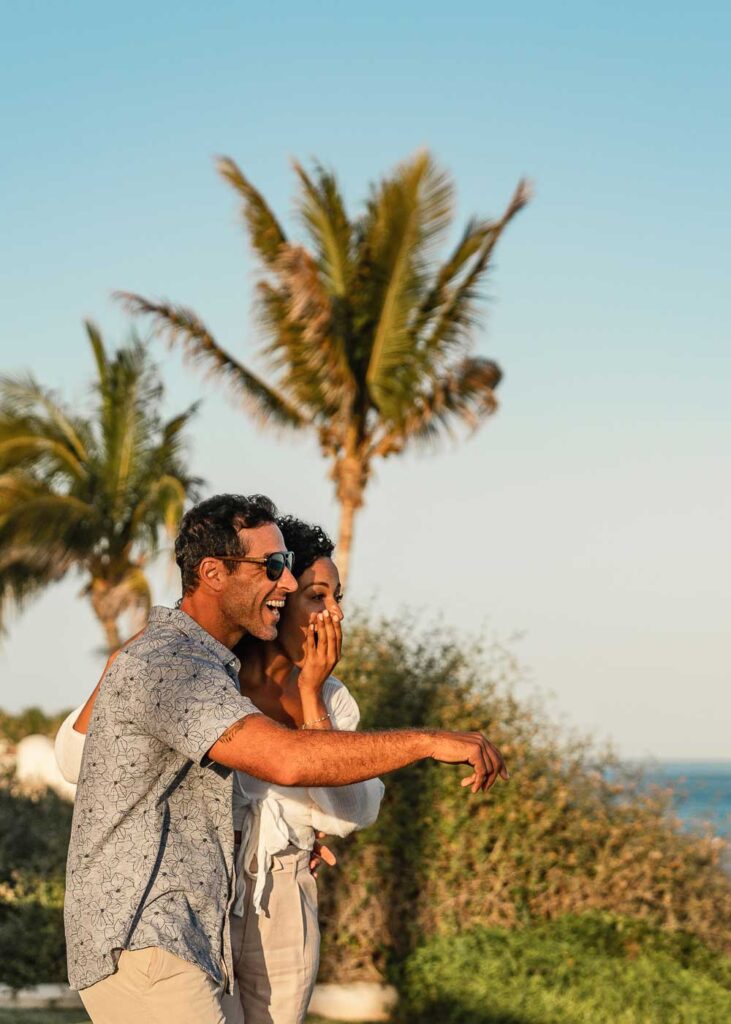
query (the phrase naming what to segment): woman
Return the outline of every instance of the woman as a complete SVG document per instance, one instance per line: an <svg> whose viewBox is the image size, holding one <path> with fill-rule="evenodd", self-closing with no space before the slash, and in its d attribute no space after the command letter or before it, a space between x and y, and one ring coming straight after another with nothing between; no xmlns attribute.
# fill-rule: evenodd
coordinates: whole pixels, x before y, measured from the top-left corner
<svg viewBox="0 0 731 1024"><path fill-rule="evenodd" d="M247 1024L303 1024L320 960L316 881L310 868L317 832L344 836L376 819L384 789L379 779L339 788L288 788L272 785L236 772L233 805L237 871L236 895L231 913L231 933L236 979L234 995L222 997L224 1012L228 1001L240 999ZM280 617L277 639L268 643L245 637L235 651L241 663L240 688L264 714L291 728L355 730L359 719L358 705L345 687L331 673L341 654L342 591L336 566L332 560L333 543L322 530L289 516L278 520L287 547L295 553L294 572L299 589L289 597ZM60 728L56 743L57 758L63 774L72 782L78 777L83 741L98 687L83 709L72 712Z"/></svg>

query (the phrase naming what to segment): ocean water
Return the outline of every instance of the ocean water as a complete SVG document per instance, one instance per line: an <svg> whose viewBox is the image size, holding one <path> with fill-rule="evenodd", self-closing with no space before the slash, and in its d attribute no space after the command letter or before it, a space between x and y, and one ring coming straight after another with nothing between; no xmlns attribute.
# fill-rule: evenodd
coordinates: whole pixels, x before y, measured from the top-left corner
<svg viewBox="0 0 731 1024"><path fill-rule="evenodd" d="M642 765L647 783L673 789L673 808L688 830L702 829L710 825L714 832L731 840L731 760L725 761L697 761L657 762Z"/></svg>

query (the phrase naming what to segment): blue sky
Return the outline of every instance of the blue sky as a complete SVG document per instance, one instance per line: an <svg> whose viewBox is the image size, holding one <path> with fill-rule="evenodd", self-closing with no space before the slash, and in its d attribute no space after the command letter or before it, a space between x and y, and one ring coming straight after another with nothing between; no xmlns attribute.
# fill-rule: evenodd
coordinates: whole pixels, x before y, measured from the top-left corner
<svg viewBox="0 0 731 1024"><path fill-rule="evenodd" d="M123 339L127 322L108 297L115 287L174 298L195 307L225 345L251 361L257 343L249 312L254 269L231 195L212 169L215 153L232 154L291 226L293 184L289 159L315 157L336 168L350 203L356 207L370 182L420 146L427 145L456 178L459 224L471 213L498 213L521 174L536 181L536 198L503 238L489 285L488 321L476 344L505 368L500 412L476 439L436 458L405 458L380 467L358 529L351 595L395 615L405 605L422 607L427 619L467 629L523 634L517 649L539 687L568 722L612 738L624 754L709 757L727 756L731 706L727 644L731 570L728 279L731 72L727 56L731 12L724 4L600 4L371 3L362 12L323 2L311 9L285 1L276 5L129 3L113 11L97 4L4 3L0 44L2 369L28 369L74 398L92 369L80 325L84 315L97 319L110 341ZM204 395L193 443L193 465L213 489L266 490L282 505L336 527L336 511L324 467L309 441L283 444L255 433L248 422L162 348L157 348L173 409ZM35 701L51 709L80 699L97 676L96 625L69 580L14 621L0 656L1 704L14 709ZM161 565L155 580L160 599L174 598L174 577ZM53 654L48 665L37 657L39 634Z"/></svg>

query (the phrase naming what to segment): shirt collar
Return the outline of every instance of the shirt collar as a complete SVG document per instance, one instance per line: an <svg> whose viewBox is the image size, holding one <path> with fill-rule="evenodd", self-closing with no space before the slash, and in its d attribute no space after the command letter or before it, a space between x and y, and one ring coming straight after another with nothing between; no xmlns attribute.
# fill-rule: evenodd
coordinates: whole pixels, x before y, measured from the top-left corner
<svg viewBox="0 0 731 1024"><path fill-rule="evenodd" d="M195 620L181 609L162 606L153 606L150 611L148 621L150 625L171 625L188 637L203 646L208 652L225 666L232 666L237 674L240 667L240 662L230 649L216 639Z"/></svg>

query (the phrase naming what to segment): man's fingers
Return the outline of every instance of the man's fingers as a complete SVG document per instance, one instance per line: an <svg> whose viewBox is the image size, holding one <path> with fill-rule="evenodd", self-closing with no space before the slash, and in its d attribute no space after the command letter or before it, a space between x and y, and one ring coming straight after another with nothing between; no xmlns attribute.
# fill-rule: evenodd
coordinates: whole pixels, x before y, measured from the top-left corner
<svg viewBox="0 0 731 1024"><path fill-rule="evenodd" d="M490 743L483 736L482 743L483 756L486 764L488 775L483 787L484 791L489 790L495 782L498 776L500 765L500 761L492 748Z"/></svg>
<svg viewBox="0 0 731 1024"><path fill-rule="evenodd" d="M510 775L505 763L503 756L498 748L493 744L488 741L491 748L494 752L498 759L499 767L498 772L501 778L508 782Z"/></svg>
<svg viewBox="0 0 731 1024"><path fill-rule="evenodd" d="M482 743L478 742L475 750L473 756L470 761L474 768L474 773L471 790L475 793L482 789L485 790L491 767L490 763L486 758Z"/></svg>
<svg viewBox="0 0 731 1024"><path fill-rule="evenodd" d="M485 738L484 740L490 760L497 774L506 780L510 778L502 755L500 751L495 745Z"/></svg>

